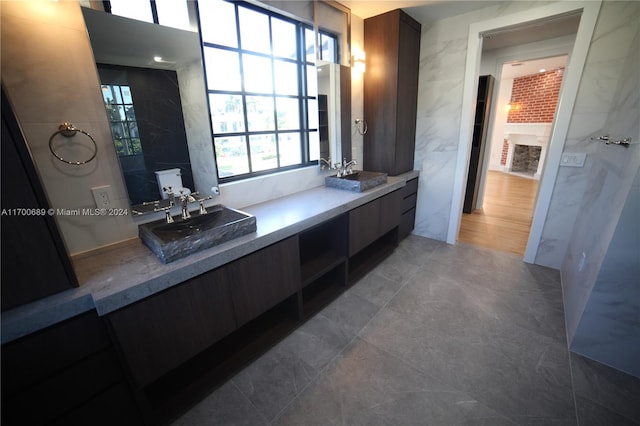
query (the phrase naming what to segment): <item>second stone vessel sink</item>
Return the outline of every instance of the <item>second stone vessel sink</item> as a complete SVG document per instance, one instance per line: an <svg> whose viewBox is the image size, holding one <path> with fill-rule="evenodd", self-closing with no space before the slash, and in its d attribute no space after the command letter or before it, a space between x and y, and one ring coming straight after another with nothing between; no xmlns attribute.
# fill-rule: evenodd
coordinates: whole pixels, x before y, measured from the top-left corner
<svg viewBox="0 0 640 426"><path fill-rule="evenodd" d="M255 216L221 205L217 205L207 209L208 213L194 215L187 219L176 218L174 223L166 223L164 219L144 224L139 226L139 236L144 244L148 246L161 262L168 263L204 249L212 247L256 231L256 220Z"/></svg>
<svg viewBox="0 0 640 426"><path fill-rule="evenodd" d="M379 172L355 171L354 173L339 177L335 175L333 176L327 176L325 179L325 185L329 187L358 192L362 192L383 184L387 182L387 174Z"/></svg>

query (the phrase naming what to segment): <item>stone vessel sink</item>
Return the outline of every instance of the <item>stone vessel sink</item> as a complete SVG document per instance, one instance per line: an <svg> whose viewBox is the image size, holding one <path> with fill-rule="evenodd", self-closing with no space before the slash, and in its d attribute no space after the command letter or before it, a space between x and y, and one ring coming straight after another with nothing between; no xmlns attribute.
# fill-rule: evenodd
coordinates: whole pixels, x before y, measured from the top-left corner
<svg viewBox="0 0 640 426"><path fill-rule="evenodd" d="M204 249L212 247L256 231L256 220L255 216L221 205L217 205L207 209L207 214L194 214L191 218L183 220L179 216L174 217L175 223L166 223L164 219L144 224L139 226L139 236L145 245L149 247L162 263L168 263Z"/></svg>
<svg viewBox="0 0 640 426"><path fill-rule="evenodd" d="M356 171L348 175L339 177L335 176L327 176L325 179L325 185L329 187L357 192L362 192L380 185L387 182L387 174L380 172Z"/></svg>

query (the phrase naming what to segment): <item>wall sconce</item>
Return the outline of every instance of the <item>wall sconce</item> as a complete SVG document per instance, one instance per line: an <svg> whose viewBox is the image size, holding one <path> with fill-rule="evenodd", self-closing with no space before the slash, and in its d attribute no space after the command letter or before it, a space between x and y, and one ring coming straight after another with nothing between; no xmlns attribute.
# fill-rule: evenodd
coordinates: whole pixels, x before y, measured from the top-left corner
<svg viewBox="0 0 640 426"><path fill-rule="evenodd" d="M506 106L506 108L507 112L512 111L510 110L516 111L520 110L520 105L516 100L514 96L512 96L509 103Z"/></svg>
<svg viewBox="0 0 640 426"><path fill-rule="evenodd" d="M352 57L352 66L355 71L362 73L364 73L366 69L366 55L364 51L358 51L360 52L355 52Z"/></svg>

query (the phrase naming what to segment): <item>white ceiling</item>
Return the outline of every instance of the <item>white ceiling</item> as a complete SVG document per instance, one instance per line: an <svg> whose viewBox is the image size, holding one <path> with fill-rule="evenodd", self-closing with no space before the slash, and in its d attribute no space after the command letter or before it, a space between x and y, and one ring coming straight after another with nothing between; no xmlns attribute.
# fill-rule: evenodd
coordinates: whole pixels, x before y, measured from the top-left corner
<svg viewBox="0 0 640 426"><path fill-rule="evenodd" d="M472 0L360 0L343 0L339 2L351 9L351 13L364 19L395 9L401 8L419 22L424 24L438 20L494 5L500 3L500 1Z"/></svg>
<svg viewBox="0 0 640 426"><path fill-rule="evenodd" d="M542 69L549 71L565 67L566 65L567 55L540 59L525 61L518 61L511 63L507 63L503 65L501 77L503 79L519 77L538 73Z"/></svg>
<svg viewBox="0 0 640 426"><path fill-rule="evenodd" d="M351 13L365 19L394 9L401 8L424 26L426 26L435 21L489 7L501 3L501 1L469 0L397 0L393 1L385 0L341 0L343 4L351 9ZM579 21L579 15L562 16L497 32L484 38L482 47L484 51L549 39L576 33Z"/></svg>

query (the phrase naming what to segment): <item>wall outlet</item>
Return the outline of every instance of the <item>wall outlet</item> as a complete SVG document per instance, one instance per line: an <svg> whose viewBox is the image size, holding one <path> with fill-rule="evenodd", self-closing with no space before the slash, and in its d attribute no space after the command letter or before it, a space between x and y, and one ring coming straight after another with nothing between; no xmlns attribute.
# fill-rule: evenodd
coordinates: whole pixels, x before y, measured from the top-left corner
<svg viewBox="0 0 640 426"><path fill-rule="evenodd" d="M112 193L111 188L108 184L104 186L96 187L91 188L95 202L97 208L107 208L111 207L112 197Z"/></svg>
<svg viewBox="0 0 640 426"><path fill-rule="evenodd" d="M560 165L562 166L575 167L583 167L585 163L586 159L586 153L562 153Z"/></svg>

